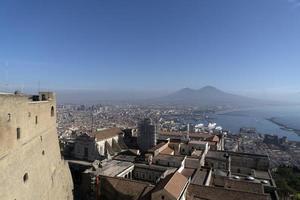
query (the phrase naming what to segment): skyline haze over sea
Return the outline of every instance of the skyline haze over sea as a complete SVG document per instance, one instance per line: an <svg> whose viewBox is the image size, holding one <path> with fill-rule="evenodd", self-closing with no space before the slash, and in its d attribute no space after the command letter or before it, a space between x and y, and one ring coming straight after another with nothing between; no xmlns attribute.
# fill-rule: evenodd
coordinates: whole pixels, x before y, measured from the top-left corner
<svg viewBox="0 0 300 200"><path fill-rule="evenodd" d="M0 1L0 26L4 28L0 33L0 90L7 90L19 88L32 89L44 88L56 91L68 90L73 91L143 91L155 93L172 92L185 87L200 88L206 85L212 85L225 91L252 97L273 99L275 98L287 100L292 97L300 99L299 64L300 38L300 8L297 1L284 0L222 1L200 1L196 0L186 1L173 0L159 1L123 1L119 0L109 1L92 0L88 2L80 1L43 1L30 0L26 1Z"/></svg>

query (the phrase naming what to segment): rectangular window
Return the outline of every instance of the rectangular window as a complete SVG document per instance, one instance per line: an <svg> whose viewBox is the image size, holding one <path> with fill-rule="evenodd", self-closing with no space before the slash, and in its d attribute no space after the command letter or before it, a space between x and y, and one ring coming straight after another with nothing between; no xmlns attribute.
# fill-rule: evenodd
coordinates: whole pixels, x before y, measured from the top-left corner
<svg viewBox="0 0 300 200"><path fill-rule="evenodd" d="M19 128L17 128L17 139L20 139L21 129Z"/></svg>

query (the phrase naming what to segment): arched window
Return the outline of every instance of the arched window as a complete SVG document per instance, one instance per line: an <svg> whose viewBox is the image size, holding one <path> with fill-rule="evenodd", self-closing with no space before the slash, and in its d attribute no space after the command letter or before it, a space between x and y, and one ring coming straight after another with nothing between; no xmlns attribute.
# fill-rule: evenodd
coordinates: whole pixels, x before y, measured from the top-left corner
<svg viewBox="0 0 300 200"><path fill-rule="evenodd" d="M17 139L20 139L21 133L21 129L18 127L16 131L17 133Z"/></svg>
<svg viewBox="0 0 300 200"><path fill-rule="evenodd" d="M53 117L55 113L54 112L54 107L52 105L51 110L51 117Z"/></svg>
<svg viewBox="0 0 300 200"><path fill-rule="evenodd" d="M38 116L35 116L35 124L38 124Z"/></svg>

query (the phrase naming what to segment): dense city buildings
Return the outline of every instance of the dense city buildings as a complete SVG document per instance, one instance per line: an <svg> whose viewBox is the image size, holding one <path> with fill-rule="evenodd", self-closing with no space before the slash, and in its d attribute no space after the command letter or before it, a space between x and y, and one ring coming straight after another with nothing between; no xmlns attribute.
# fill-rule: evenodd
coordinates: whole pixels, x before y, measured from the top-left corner
<svg viewBox="0 0 300 200"><path fill-rule="evenodd" d="M0 93L0 169L0 200L12 199L49 200L58 199L62 200L73 199L73 193L72 195L73 185L71 175L69 170L68 163L61 158L56 127L56 99L54 93L50 92L41 92L37 95L27 95L16 92L14 94L6 93Z"/></svg>
<svg viewBox="0 0 300 200"><path fill-rule="evenodd" d="M61 152L69 164L72 174L74 185L74 199L154 199L202 199L217 200L221 195L225 199L238 199L242 196L246 199L278 199L277 188L272 176L272 172L275 167L283 164L291 166L298 166L297 149L298 144L276 136L258 134L255 128L242 127L239 134L235 135L229 133L221 127L216 125L204 112L200 114L192 108L161 106L123 105L61 105L57 107L58 115L59 137ZM5 97L11 97L10 103L17 100L22 102L23 110L29 113L27 117L33 117L35 129L42 126L52 127L46 133L36 131L36 135L41 133L42 157L50 151L43 139L48 135L52 134L51 147L55 149L55 119L56 107L54 93L41 93L35 96L28 96L16 93L1 95ZM27 138L30 142L23 141L24 127L33 130L28 124L19 120L16 111L8 111L8 124L18 119L19 123L15 125L17 142L26 142L22 146L33 148L30 144L36 140ZM72 197L72 185L68 180L66 165L62 159L54 166L65 170L60 170L60 176L67 182L61 182L60 186L66 184L63 190L54 189L60 196L67 195L64 199ZM24 185L34 173L27 167L24 178ZM209 120L207 124L190 123L199 118ZM52 150L52 159L60 159L59 155ZM46 114L47 111L51 120L47 119ZM17 144L16 151L20 150ZM130 189L125 186L132 185ZM39 144L34 147L39 149ZM33 133L33 139L37 136ZM64 190L66 194L61 194Z"/></svg>
<svg viewBox="0 0 300 200"><path fill-rule="evenodd" d="M247 132L243 130L238 134L230 134L226 136L225 143L225 149L231 151L250 153L256 153L258 154L269 155L271 168L276 168L280 166L283 166L300 168L300 142L294 141L288 141L286 137L281 138L275 135L271 135L267 134L264 135L257 133L255 129L252 129L255 131Z"/></svg>
<svg viewBox="0 0 300 200"><path fill-rule="evenodd" d="M135 106L123 105L107 107L108 112L103 109L99 112L95 112L97 106L79 107L70 107L68 112L72 112L72 116L66 114L66 108L63 108L63 114L68 121L79 113L83 115L82 109L86 109L87 117L93 109L93 125L88 122L79 126L71 122L59 135L65 151L68 147L68 143L74 145L78 144L82 150L87 156L76 156L76 152L67 155L75 182L75 198L80 199L118 199L122 200L141 199L155 200L160 199L200 199L217 200L221 197L225 199L257 199L274 200L278 199L276 184L272 178L270 158L266 155L253 152L246 153L236 152L242 146L235 148L232 143L233 150L225 150L228 146L231 136L219 126L214 123L202 124L192 124L188 122L193 118L208 118L204 115L194 114L193 109L182 108ZM116 120L120 120L118 112L124 113L124 121L132 120L130 126L123 124L120 129L116 128ZM89 159L87 143L89 147L93 147L92 152L96 149L97 159ZM105 122L106 117L98 121L94 119L104 115L112 116L109 124ZM252 129L243 131L254 135L254 133ZM152 124L150 119L157 121L156 126ZM67 124L60 123L61 128ZM67 138L72 138L69 142ZM102 142L98 143L100 138Z"/></svg>
<svg viewBox="0 0 300 200"><path fill-rule="evenodd" d="M118 179L108 179L112 181L123 182L130 181L136 185L147 183L154 189L157 185L169 175L178 172L191 178L184 197L197 199L199 195L196 191L208 192L225 195L247 195L247 198L278 199L276 185L273 179L273 175L279 166L299 167L299 143L272 135L258 133L255 127L241 127L240 132L234 134L215 123L210 113L219 112L218 109L201 110L196 107L161 105L151 105L125 104L73 105L61 105L58 109L59 116L60 138L62 148L75 145L76 137L80 140L88 136L87 142L91 139L93 148L99 152L94 134L102 131L119 130L119 136L110 145L115 152L98 157L100 164L95 168L92 159L79 159L70 154L68 158L72 172L76 175L75 184L76 188L83 188L80 180L84 174L95 179L99 176L103 178L115 177ZM156 144L142 150L138 141L140 132L139 127L145 118L156 122ZM227 187L228 181L240 184L246 182L252 182L256 184L244 183L251 186L263 188L263 192L256 194L247 194L254 192L239 188L242 191L228 191L232 186ZM89 198L95 197L95 189L91 184L81 195L88 194ZM115 174L108 173L105 167L117 162L118 169L114 169ZM257 168L263 162L268 163L268 167L261 169ZM250 158L256 160L257 164L249 162ZM220 185L220 180L227 181L225 185ZM215 199L209 194L205 199ZM213 180L213 184L204 180ZM151 192L146 196L151 199ZM123 167L128 166L128 171ZM122 174L122 169L127 173ZM121 187L117 189L121 193ZM218 155L213 152L220 152ZM149 189L148 185L143 186ZM227 160L230 160L231 166Z"/></svg>
<svg viewBox="0 0 300 200"><path fill-rule="evenodd" d="M300 7L300 0L140 0L0 0L0 200L281 200L300 200Z"/></svg>
<svg viewBox="0 0 300 200"><path fill-rule="evenodd" d="M8 159L14 151L30 151L42 150L41 159L37 160L38 155L33 154L34 158L26 155L27 159L41 167L38 171L42 172L51 166L60 171L51 175L48 169L43 175L53 177L53 185L56 180L56 174L63 179L59 184L63 189L58 189L55 185L51 188L60 199L72 198L89 200L98 199L115 199L120 200L143 199L147 200L165 199L185 199L189 200L198 199L218 200L220 198L237 200L241 198L250 199L275 200L279 199L275 182L272 175L274 169L278 166L283 164L298 165L297 143L290 142L285 138L269 135L263 136L257 133L255 128L242 127L239 134L234 135L229 133L210 119L204 113L200 114L191 108L161 106L103 105L63 105L58 106L58 121L59 131L56 137L56 112L55 97L53 93L43 93L33 96L28 96L16 93L1 95L7 104L6 110L2 111L7 114L7 123L14 127L16 131L15 147L8 154L3 156L3 160ZM26 161L22 161L25 167L23 184L27 185L38 177L32 169L33 165L26 167ZM59 139L60 149L71 170L74 186L74 190L72 195L72 185L65 161L60 158L57 136ZM33 125L21 121L21 111L26 111L29 122L33 120ZM206 124L190 123L194 119L205 118L211 121ZM276 158L279 154L283 160L289 154L291 163ZM16 101L20 102L15 109L11 106ZM22 135L30 130L31 135ZM10 194L0 193L7 198ZM14 161L10 157L9 162L20 162ZM48 155L46 161L42 158ZM37 164L42 160L44 164ZM46 132L43 126L48 127Z"/></svg>

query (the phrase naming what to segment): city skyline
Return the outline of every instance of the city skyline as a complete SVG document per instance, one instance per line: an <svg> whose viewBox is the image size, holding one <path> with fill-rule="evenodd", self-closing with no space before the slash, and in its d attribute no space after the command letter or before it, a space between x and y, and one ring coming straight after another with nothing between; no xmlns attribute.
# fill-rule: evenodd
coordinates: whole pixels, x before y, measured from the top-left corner
<svg viewBox="0 0 300 200"><path fill-rule="evenodd" d="M226 91L254 95L268 93L300 93L298 79L300 59L297 52L300 52L300 9L298 1L285 0L243 1L232 0L224 2L210 1L92 1L87 2L79 1L54 1L42 2L30 0L25 2L19 1L1 1L0 6L0 26L3 28L0 33L0 42L2 47L0 51L0 78L1 90L7 85L29 88L47 88L55 90L75 89L82 90L101 90L174 91L183 87L200 88L206 85L212 85Z"/></svg>
<svg viewBox="0 0 300 200"><path fill-rule="evenodd" d="M0 199L75 200L197 200L201 199L214 200L263 200L300 199L300 66L300 0L91 0L1 0L0 8Z"/></svg>

